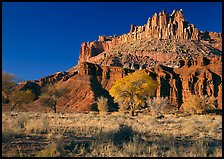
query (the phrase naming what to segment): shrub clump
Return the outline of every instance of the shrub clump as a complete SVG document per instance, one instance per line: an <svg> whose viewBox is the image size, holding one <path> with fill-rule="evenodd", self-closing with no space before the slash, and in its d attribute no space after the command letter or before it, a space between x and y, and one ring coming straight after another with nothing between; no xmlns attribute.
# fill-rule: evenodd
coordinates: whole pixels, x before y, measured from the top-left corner
<svg viewBox="0 0 224 159"><path fill-rule="evenodd" d="M166 108L170 108L171 104L170 106L169 98L167 97L154 97L152 98L148 98L146 102L148 107L149 107L150 113L151 115L156 116L160 116L164 114L166 112L164 111L168 109Z"/></svg>
<svg viewBox="0 0 224 159"><path fill-rule="evenodd" d="M108 112L109 108L108 110L108 99L102 96L97 98L97 102L96 102L98 107L99 113L104 113Z"/></svg>
<svg viewBox="0 0 224 159"><path fill-rule="evenodd" d="M215 103L216 99L215 97L211 97L207 96L206 95L201 97L198 95L191 95L190 97L189 95L189 99L188 97L183 104L182 108L184 112L187 112L193 114L200 114L205 113L210 110L214 110L215 108Z"/></svg>

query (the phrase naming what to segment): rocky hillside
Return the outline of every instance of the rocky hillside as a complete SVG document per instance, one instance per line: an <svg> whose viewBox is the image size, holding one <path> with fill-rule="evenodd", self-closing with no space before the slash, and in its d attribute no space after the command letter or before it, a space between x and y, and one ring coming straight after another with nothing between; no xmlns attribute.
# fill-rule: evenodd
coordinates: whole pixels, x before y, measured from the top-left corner
<svg viewBox="0 0 224 159"><path fill-rule="evenodd" d="M145 69L152 77L158 81L160 85L156 92L156 96L168 96L172 104L179 108L190 94L206 95L210 96L217 97L217 103L215 107L222 108L222 33L200 31L192 24L185 20L182 9L178 11L174 10L170 15L164 11L158 14L154 14L147 22L144 26L136 26L132 25L129 32L120 36L99 36L98 41L90 42L85 42L81 44L80 54L78 64L65 72L59 72L53 75L47 76L35 81L27 81L20 83L20 87L33 88L37 93L40 88L49 83L53 83L57 82L69 89L69 93L67 97L61 99L58 105L59 112L68 112L87 111L95 109L95 102L97 97L103 95L109 99L111 106L113 102L108 92L115 80L124 76L128 73L137 70ZM40 112L42 108L38 100L34 102ZM116 110L116 105L110 108Z"/></svg>

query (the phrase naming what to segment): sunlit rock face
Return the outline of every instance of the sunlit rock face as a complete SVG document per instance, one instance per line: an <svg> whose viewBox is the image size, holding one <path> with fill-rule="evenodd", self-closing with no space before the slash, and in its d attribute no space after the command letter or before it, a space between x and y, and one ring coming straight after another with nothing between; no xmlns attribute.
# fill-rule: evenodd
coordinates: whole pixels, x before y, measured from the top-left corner
<svg viewBox="0 0 224 159"><path fill-rule="evenodd" d="M111 36L99 36L98 41L82 43L80 51L79 63L82 62L89 62L109 66L119 66L127 68L143 69L148 67L155 66L157 63L173 67L177 67L178 61L179 60L191 59L193 61L197 60L197 57L206 56L211 56L216 55L221 56L222 52L222 34L214 32L202 32L197 29L194 24L190 24L184 17L182 9L178 11L174 10L170 15L164 11L158 14L155 13L147 22L144 26L137 26L131 25L129 33L118 36L117 35Z"/></svg>
<svg viewBox="0 0 224 159"><path fill-rule="evenodd" d="M159 86L156 91L156 96L169 97L171 103L179 109L191 93L201 96L205 95L216 98L216 107L222 109L222 33L199 31L194 24L190 24L184 17L182 10L174 10L170 15L164 11L158 14L155 13L152 17L148 19L146 24L142 26L131 25L129 33L118 36L99 36L98 40L93 42L85 42L81 44L79 60L78 65L66 71L53 74L34 81L27 81L20 83L20 88L27 87L31 88L37 85L41 88L47 84L58 83L69 89L67 96L61 98L58 104L58 111L65 112L81 112L85 111L96 110L96 98L100 96L104 96L108 98L113 111L116 109L113 104L113 100L109 94L108 91L116 80L128 74L137 70L146 70L153 79L158 80ZM38 109L42 109L40 103ZM38 105L38 100L34 102Z"/></svg>

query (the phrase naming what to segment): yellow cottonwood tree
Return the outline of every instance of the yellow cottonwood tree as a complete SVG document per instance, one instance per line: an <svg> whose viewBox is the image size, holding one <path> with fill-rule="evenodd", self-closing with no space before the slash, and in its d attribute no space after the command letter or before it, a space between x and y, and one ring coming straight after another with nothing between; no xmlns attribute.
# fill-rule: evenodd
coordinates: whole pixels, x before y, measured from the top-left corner
<svg viewBox="0 0 224 159"><path fill-rule="evenodd" d="M140 70L138 71L133 72L135 73L130 73L126 76L122 78L117 80L114 84L109 91L110 95L114 97L114 101L119 103L123 102L128 102L131 115L133 115L135 110L140 106L144 104L147 98L150 97L155 96L155 90L157 89L158 85L157 81L153 80L144 70Z"/></svg>

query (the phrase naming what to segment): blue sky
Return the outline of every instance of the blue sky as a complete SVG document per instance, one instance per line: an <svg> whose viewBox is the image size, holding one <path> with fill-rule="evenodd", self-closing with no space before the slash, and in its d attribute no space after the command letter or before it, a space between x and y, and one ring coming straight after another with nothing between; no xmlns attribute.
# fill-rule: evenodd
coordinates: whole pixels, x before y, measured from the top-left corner
<svg viewBox="0 0 224 159"><path fill-rule="evenodd" d="M199 30L222 32L222 2L201 2L199 3L191 2L143 2L63 2L3 2L2 4L2 65L3 71L15 74L20 80L34 80L60 71L64 71L76 65L78 61L80 46L82 42L97 40L99 35L120 35L129 32L130 24L143 25L148 21L146 20L155 13L159 13L164 9L170 14L175 9L182 9L186 20L196 25Z"/></svg>

